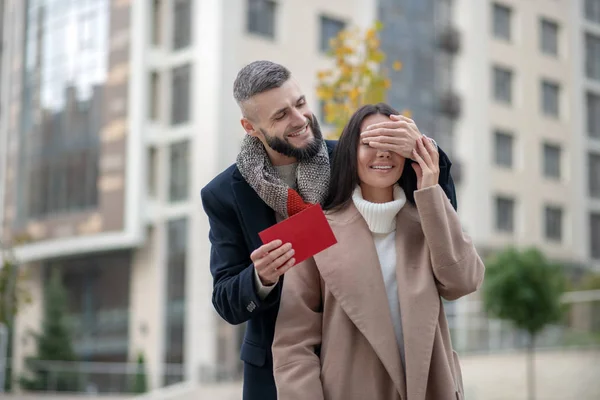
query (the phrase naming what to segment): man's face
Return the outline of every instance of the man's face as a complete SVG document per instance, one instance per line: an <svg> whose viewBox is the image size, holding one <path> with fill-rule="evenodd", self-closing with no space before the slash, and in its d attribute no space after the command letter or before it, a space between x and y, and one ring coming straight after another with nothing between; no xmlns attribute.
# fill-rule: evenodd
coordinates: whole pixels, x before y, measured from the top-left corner
<svg viewBox="0 0 600 400"><path fill-rule="evenodd" d="M312 158L319 152L323 138L316 118L308 106L304 95L295 81L290 79L280 87L257 95L245 103L244 107L247 117L242 120L242 124L249 134L257 137L262 141L271 157L292 159L300 161Z"/></svg>

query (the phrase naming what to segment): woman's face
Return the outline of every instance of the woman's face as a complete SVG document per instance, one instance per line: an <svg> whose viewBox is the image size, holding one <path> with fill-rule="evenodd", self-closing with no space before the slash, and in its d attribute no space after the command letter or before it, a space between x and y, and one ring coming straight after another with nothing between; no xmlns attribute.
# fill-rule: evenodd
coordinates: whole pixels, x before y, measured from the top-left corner
<svg viewBox="0 0 600 400"><path fill-rule="evenodd" d="M402 174L405 162L405 158L397 154L397 153L375 149L360 141L358 145L357 157L358 159L358 174L362 190L368 190L389 189L399 180ZM390 121L390 118L381 114L375 114L369 116L363 120L361 127L361 132L365 131L369 125Z"/></svg>

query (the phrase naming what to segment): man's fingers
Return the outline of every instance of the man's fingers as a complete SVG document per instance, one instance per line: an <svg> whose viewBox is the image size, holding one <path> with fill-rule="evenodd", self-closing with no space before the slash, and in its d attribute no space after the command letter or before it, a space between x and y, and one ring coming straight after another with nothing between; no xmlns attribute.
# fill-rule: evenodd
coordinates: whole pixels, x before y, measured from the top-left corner
<svg viewBox="0 0 600 400"><path fill-rule="evenodd" d="M289 260L276 270L276 273L277 277L281 276L282 275L294 266L296 265L296 259L294 258L289 259Z"/></svg>
<svg viewBox="0 0 600 400"><path fill-rule="evenodd" d="M403 121L408 123L409 124L415 124L414 120L410 118L403 115L391 115L390 118L395 121Z"/></svg>
<svg viewBox="0 0 600 400"><path fill-rule="evenodd" d="M271 269L276 270L278 269L287 262L293 257L295 253L295 249L292 249L276 258L274 261L267 266L267 269Z"/></svg>
<svg viewBox="0 0 600 400"><path fill-rule="evenodd" d="M251 254L251 260L256 264L259 260L264 259L269 256L274 252L278 251L283 248L286 248L280 251L285 252L291 248L291 244L287 243L288 244L282 245L282 240L275 240L264 245L260 247ZM267 260L267 264L271 262L270 260Z"/></svg>
<svg viewBox="0 0 600 400"><path fill-rule="evenodd" d="M395 136L377 136L375 137L365 138L364 137L363 142L368 143L386 143L399 144L406 141L406 139Z"/></svg>

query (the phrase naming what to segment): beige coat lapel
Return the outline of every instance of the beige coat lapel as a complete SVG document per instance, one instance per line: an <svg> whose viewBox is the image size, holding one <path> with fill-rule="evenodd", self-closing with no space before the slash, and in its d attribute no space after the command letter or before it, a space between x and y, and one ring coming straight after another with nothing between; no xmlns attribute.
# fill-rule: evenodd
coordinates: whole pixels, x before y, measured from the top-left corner
<svg viewBox="0 0 600 400"><path fill-rule="evenodd" d="M339 303L344 311L369 342L389 374L402 398L406 398L406 392L399 352L389 309L384 283L376 250L372 237L367 225L352 203L345 210L328 216L338 243L316 256L315 260L326 286Z"/></svg>
<svg viewBox="0 0 600 400"><path fill-rule="evenodd" d="M410 400L416 400L425 399L434 339L440 308L440 299L438 295L430 265L430 256L421 227L417 210L413 205L408 204L398 213L397 224L396 248L398 261L397 268L397 275L405 348L406 366L407 364L406 379L407 390Z"/></svg>

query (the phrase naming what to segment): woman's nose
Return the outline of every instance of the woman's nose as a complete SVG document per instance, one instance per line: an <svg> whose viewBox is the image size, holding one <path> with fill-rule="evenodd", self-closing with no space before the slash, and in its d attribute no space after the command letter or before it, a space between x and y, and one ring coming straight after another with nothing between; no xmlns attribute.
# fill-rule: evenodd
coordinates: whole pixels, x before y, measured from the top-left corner
<svg viewBox="0 0 600 400"><path fill-rule="evenodd" d="M377 153L377 157L380 158L387 158L391 157L390 151L388 150L384 150L378 149Z"/></svg>

